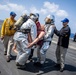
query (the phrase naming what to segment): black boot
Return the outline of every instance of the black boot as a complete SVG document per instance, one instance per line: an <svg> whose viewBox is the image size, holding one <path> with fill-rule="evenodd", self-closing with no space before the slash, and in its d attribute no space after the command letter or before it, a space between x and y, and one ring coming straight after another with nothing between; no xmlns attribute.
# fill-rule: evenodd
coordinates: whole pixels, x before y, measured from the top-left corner
<svg viewBox="0 0 76 75"><path fill-rule="evenodd" d="M41 67L44 65L39 62L34 62L34 66Z"/></svg>
<svg viewBox="0 0 76 75"><path fill-rule="evenodd" d="M4 55L7 55L7 51L4 51Z"/></svg>
<svg viewBox="0 0 76 75"><path fill-rule="evenodd" d="M55 64L55 66L53 67L60 68L60 64Z"/></svg>
<svg viewBox="0 0 76 75"><path fill-rule="evenodd" d="M29 58L28 59L31 63L33 60L32 58L33 56L34 49L31 49L31 52Z"/></svg>
<svg viewBox="0 0 76 75"><path fill-rule="evenodd" d="M27 66L23 65L22 65L17 62L16 65L18 70L19 69L23 69Z"/></svg>

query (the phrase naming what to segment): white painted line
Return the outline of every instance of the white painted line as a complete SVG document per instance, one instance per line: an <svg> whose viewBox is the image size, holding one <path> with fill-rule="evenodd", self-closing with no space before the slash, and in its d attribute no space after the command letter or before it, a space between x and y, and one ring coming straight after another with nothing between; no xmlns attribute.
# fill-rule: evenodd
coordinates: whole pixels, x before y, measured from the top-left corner
<svg viewBox="0 0 76 75"><path fill-rule="evenodd" d="M76 48L72 46L69 46L69 48L74 49L76 50Z"/></svg>
<svg viewBox="0 0 76 75"><path fill-rule="evenodd" d="M69 48L76 50L76 47L70 46L69 44ZM56 44L57 44L57 42L53 40L51 41Z"/></svg>
<svg viewBox="0 0 76 75"><path fill-rule="evenodd" d="M57 44L57 42L52 40L53 43Z"/></svg>

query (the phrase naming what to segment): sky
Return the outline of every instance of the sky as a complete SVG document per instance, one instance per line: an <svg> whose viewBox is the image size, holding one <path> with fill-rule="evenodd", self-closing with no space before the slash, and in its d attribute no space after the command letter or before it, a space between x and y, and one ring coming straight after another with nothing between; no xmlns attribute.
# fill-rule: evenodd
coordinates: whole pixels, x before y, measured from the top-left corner
<svg viewBox="0 0 76 75"><path fill-rule="evenodd" d="M68 26L69 25L71 29L71 33L76 33L76 15L75 17L76 13L76 9L75 8L76 4L76 0L0 0L0 20L4 20L4 19L9 17L10 12L12 11L16 12L17 15L15 19L17 20L23 13L26 13L28 15L31 13L39 13L40 17L39 18L40 23L43 24L44 24L44 20L46 16L50 14L50 15L54 15L55 17L55 26L56 26L58 30L60 30L62 26L61 20L65 19L63 18L68 18L70 22L69 22Z"/></svg>

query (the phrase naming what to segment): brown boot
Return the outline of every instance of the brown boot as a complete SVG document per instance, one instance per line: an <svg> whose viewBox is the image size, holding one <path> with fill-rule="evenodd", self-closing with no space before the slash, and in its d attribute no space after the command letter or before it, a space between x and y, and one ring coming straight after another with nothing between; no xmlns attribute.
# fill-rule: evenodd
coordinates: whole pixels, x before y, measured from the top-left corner
<svg viewBox="0 0 76 75"><path fill-rule="evenodd" d="M7 56L7 57L6 61L9 62L10 62L10 56Z"/></svg>
<svg viewBox="0 0 76 75"><path fill-rule="evenodd" d="M60 68L60 72L63 72L64 70L64 68Z"/></svg>

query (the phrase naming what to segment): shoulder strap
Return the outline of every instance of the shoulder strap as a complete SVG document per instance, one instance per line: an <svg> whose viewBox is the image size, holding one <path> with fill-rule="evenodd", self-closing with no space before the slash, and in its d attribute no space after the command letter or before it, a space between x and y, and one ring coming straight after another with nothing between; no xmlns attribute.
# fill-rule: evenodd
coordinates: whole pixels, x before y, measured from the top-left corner
<svg viewBox="0 0 76 75"><path fill-rule="evenodd" d="M48 31L51 25L50 24L47 28L47 32Z"/></svg>

